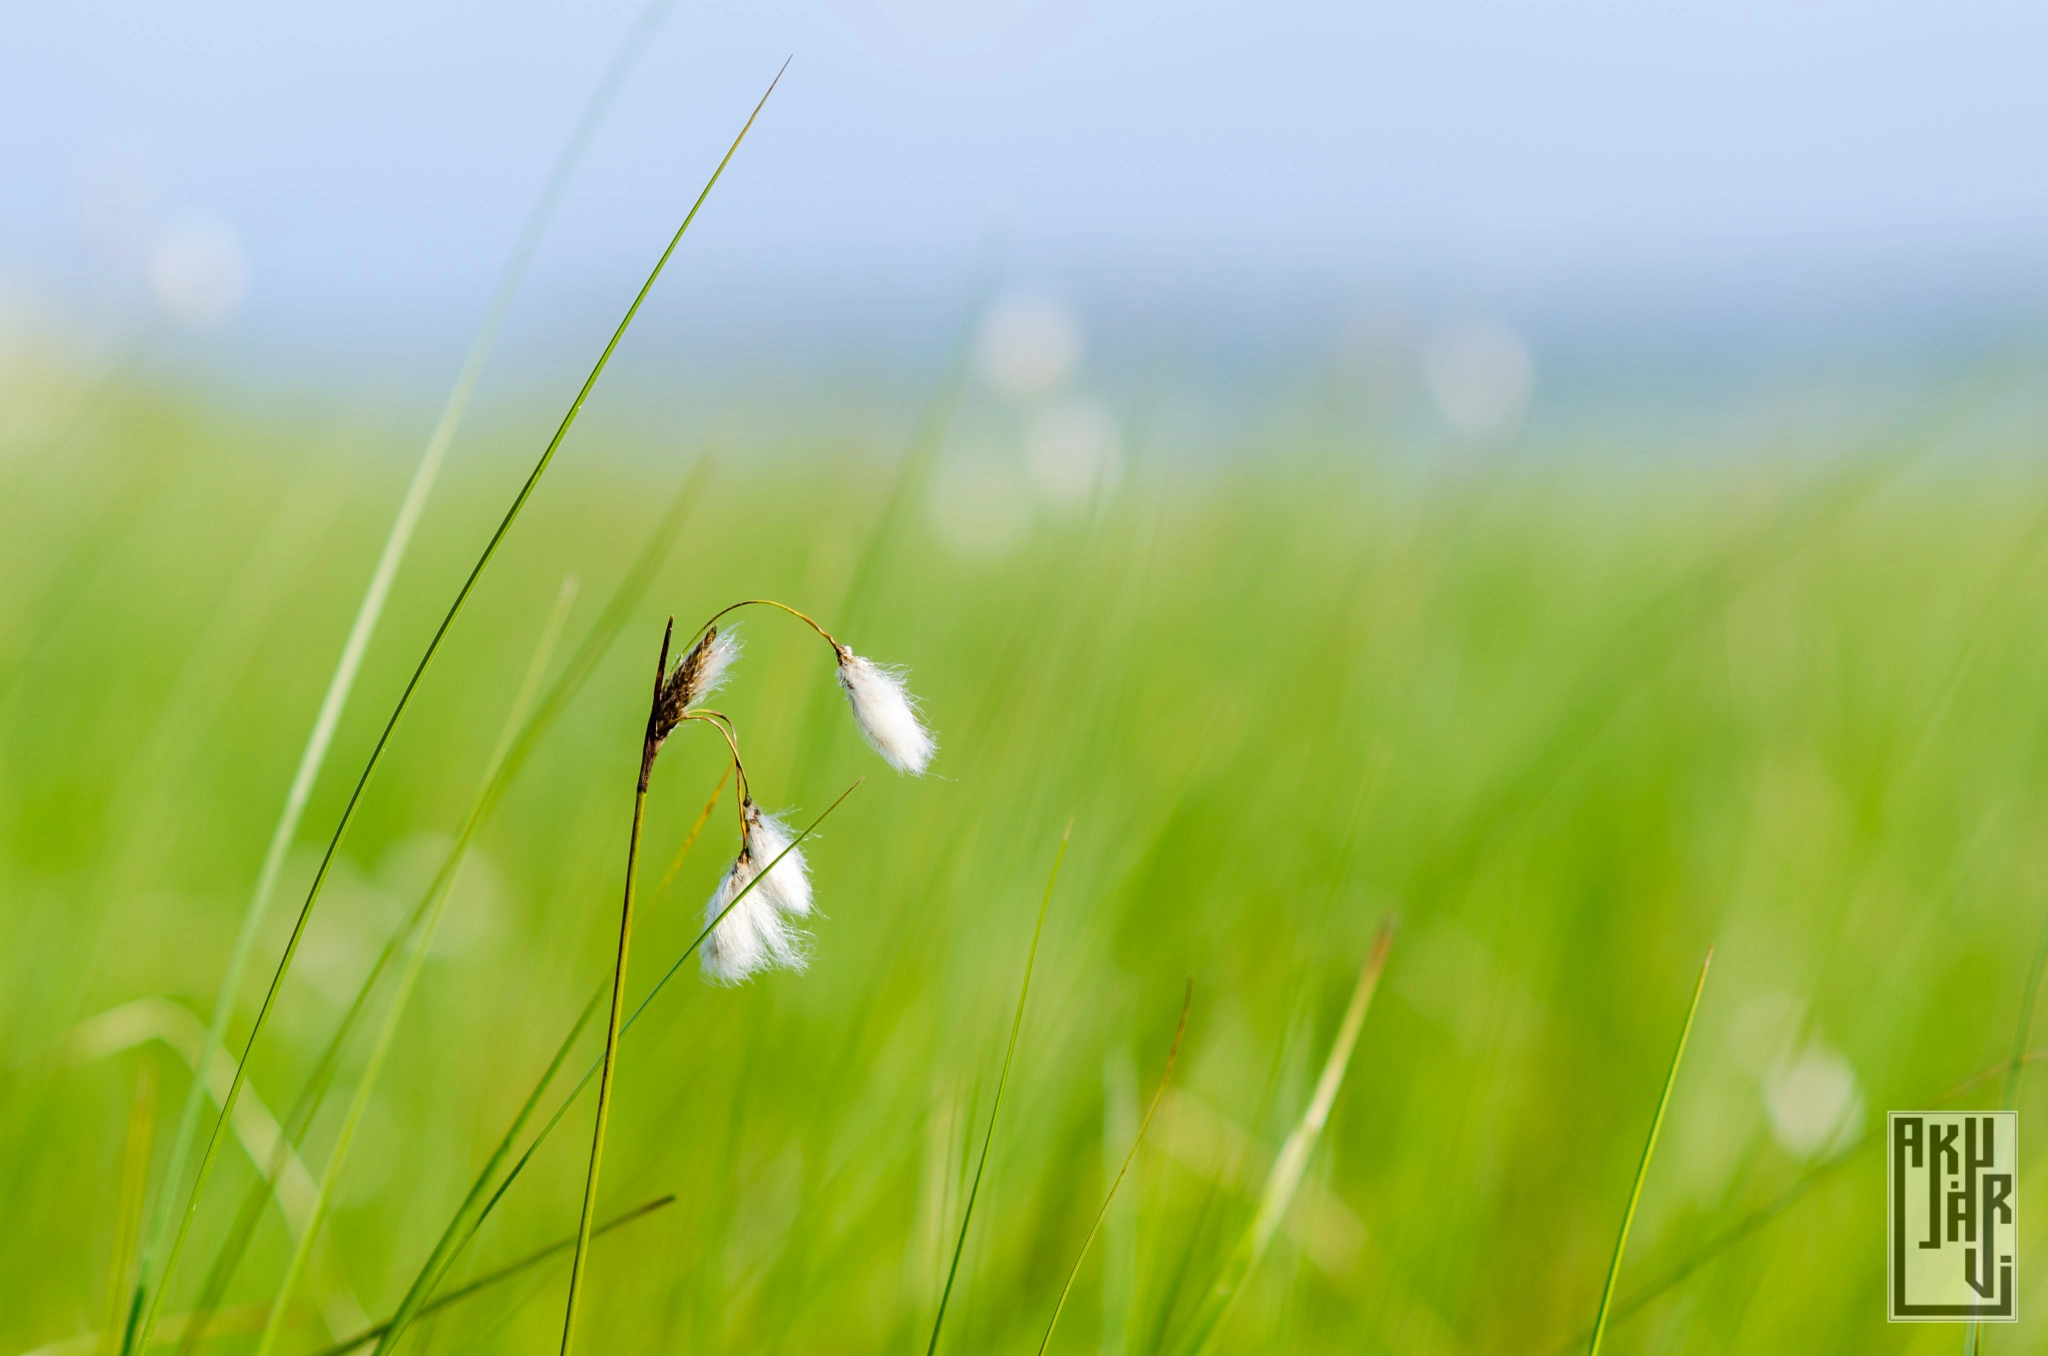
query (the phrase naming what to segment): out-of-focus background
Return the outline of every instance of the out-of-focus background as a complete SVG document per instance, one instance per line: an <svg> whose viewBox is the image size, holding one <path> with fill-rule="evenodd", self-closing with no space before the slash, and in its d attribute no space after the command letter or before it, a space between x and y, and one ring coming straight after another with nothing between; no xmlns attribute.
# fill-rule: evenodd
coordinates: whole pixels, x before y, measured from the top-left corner
<svg viewBox="0 0 2048 1356"><path fill-rule="evenodd" d="M599 1214L678 1197L594 1245L586 1349L880 1352L928 1341L986 1129L1038 901L1064 826L1073 830L940 1347L1034 1349L1158 1077L1186 979L1196 995L1174 1083L1075 1281L1052 1351L1179 1351L1308 1101L1376 926L1402 926L1309 1176L1216 1336L1217 1351L1549 1352L1583 1345L1699 958L1718 954L1632 1238L1607 1351L1949 1351L1959 1330L1884 1324L1883 1176L1866 1134L1890 1107L2020 1105L2024 1201L2048 1076L2022 1063L2048 913L2047 472L2048 179L2037 173L2048 13L2020 4L870 5L78 5L15 13L0 55L0 1233L0 1348L111 1352L162 1201L183 1202L174 1128L266 842L399 502L545 184L597 92L615 85L513 299L335 733L226 1028L238 1051L350 790L434 626L654 260L785 57L794 57L456 628L369 790L249 1067L249 1098L165 1296L164 1343L213 1307L205 1350L255 1350L302 1236L309 1262L278 1308L278 1352L316 1352L389 1313L609 962L646 679L661 622L763 594L799 605L911 678L942 743L933 778L896 778L859 744L815 637L757 616L729 698L759 796L806 818L868 774L810 848L822 909L809 970L721 990L684 968L626 1040ZM679 735L653 787L633 1000L687 947L731 848L729 792L693 841L720 749ZM462 1257L452 1288L573 1230L591 1119L578 1101ZM565 1283L558 1256L449 1306L407 1349L552 1351ZM460 862L387 1058L373 1050L398 985L373 967L449 861ZM454 859L493 756L575 655L593 658ZM2038 1346L2042 1235L2022 1208L2020 1327L1986 1330L1982 1350ZM245 1197L262 1209L239 1266L212 1282ZM319 1101L320 1055L359 994L367 1004ZM253 1169L282 1119L295 1154L272 1188Z"/></svg>

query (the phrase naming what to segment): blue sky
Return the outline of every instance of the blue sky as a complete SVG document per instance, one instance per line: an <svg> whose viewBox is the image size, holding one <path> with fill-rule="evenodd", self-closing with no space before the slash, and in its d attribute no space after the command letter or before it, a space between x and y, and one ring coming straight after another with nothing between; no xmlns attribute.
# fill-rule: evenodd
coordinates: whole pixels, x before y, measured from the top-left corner
<svg viewBox="0 0 2048 1356"><path fill-rule="evenodd" d="M640 263L659 242L784 56L796 60L693 242L698 268L759 280L963 273L992 238L1033 267L1139 270L1196 287L1242 278L1564 277L1647 287L1844 270L1892 280L1948 271L2026 272L2048 243L2048 185L2038 143L2048 124L2048 6L1986 3L1505 3L1374 4L1004 0L983 4L785 0L713 8L683 0L638 67L551 236L539 286ZM229 224L250 264L251 303L309 317L360 306L471 304L488 285L553 155L641 0L565 5L374 0L325 6L98 3L14 7L0 64L0 275L58 291L86 288L119 252L108 236L159 231L194 215Z"/></svg>

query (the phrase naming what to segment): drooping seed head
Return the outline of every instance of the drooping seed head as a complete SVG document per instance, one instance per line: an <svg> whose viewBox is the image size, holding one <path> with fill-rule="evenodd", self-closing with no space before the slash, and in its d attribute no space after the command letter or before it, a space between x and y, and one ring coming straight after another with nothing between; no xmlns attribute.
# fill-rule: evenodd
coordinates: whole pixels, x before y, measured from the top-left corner
<svg viewBox="0 0 2048 1356"><path fill-rule="evenodd" d="M706 905L705 922L712 929L701 950L702 967L708 981L735 986L755 974L779 966L795 970L803 970L806 960L799 940L788 927L761 884L748 891L759 870L748 850L741 850Z"/></svg>
<svg viewBox="0 0 2048 1356"><path fill-rule="evenodd" d="M844 646L838 646L838 681L846 693L857 725L875 751L900 772L923 775L936 751L935 739L918 715L916 699L909 693L900 669L880 666Z"/></svg>
<svg viewBox="0 0 2048 1356"><path fill-rule="evenodd" d="M745 852L765 874L755 892L765 895L783 913L792 917L808 917L813 909L812 889L806 860L800 847L794 846L794 837L781 817L762 811L750 798L745 801L742 812L745 824Z"/></svg>

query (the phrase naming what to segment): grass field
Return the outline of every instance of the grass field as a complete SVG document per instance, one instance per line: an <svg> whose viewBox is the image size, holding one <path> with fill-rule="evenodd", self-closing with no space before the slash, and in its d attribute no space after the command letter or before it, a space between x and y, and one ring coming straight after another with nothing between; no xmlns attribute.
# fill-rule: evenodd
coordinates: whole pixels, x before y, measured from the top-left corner
<svg viewBox="0 0 2048 1356"><path fill-rule="evenodd" d="M1339 435L1254 434L1221 463L1143 447L1119 490L993 563L954 560L927 525L925 463L571 440L456 627L376 776L249 1069L248 1094L282 1116L373 962L443 864L573 574L550 680L585 641L680 491L681 527L602 658L480 826L364 1114L277 1350L307 1353L392 1310L591 991L609 976L648 675L667 614L686 627L737 597L784 598L878 659L907 665L942 746L932 777L898 778L860 743L817 639L783 616L754 613L727 698L759 797L803 822L866 777L807 846L821 909L809 971L714 988L689 961L625 1036L597 1216L676 1199L592 1243L582 1350L852 1354L925 1349L987 1125L1041 896L1073 821L940 1349L1032 1352L1163 1068L1188 980L1193 1004L1172 1085L1080 1274L1051 1351L1172 1352L1249 1224L1272 1158L1303 1112L1381 921L1400 929L1331 1117L1277 1237L1217 1333L1221 1352L1544 1352L1584 1349L1642 1146L1703 954L1717 954L1621 1274L1607 1352L1954 1351L1960 1330L1884 1324L1882 1167L1859 1137L1891 1107L1995 1104L2010 1057L2047 903L2048 480L2016 458L1944 454L1940 420L1836 452L1766 444L1717 464L1553 456L1425 469ZM133 387L66 441L62 421L11 435L0 474L0 1350L94 1351L119 1305L202 1029L270 828L402 484L412 432L349 436ZM502 427L464 442L401 576L265 924L228 1033L238 1050L327 836L400 687L546 432ZM724 769L723 745L697 727L670 741L650 796L629 1008L689 945L734 846L729 788L691 852L673 863ZM593 1110L586 1091L457 1263L451 1287L574 1232ZM554 1351L566 1278L562 1254L422 1320L409 1351ZM265 1210L204 1350L250 1351L294 1245L290 1188ZM255 1176L241 1142L222 1155L164 1312L185 1313ZM314 1180L331 1154L393 977L388 974L296 1154ZM2048 1299L2035 1286L1983 1350L2035 1349ZM2047 1071L2020 1082L2024 1176L2036 1164ZM582 1032L557 1093L598 1053L603 1018Z"/></svg>

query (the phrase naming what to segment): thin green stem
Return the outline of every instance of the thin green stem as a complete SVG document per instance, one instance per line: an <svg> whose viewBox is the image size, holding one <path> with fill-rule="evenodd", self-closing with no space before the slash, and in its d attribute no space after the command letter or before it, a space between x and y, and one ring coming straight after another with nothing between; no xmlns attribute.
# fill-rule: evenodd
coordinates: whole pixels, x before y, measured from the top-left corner
<svg viewBox="0 0 2048 1356"><path fill-rule="evenodd" d="M457 1243L454 1235L510 1151L511 1146L535 1110L586 1025L595 1014L604 992L601 986L594 990L499 1144L474 1183L378 1339L377 1353L390 1351L412 1321L426 1311L427 1299L454 1261L461 1248L474 1234L474 1228Z"/></svg>
<svg viewBox="0 0 2048 1356"><path fill-rule="evenodd" d="M485 794L474 804L436 875L404 923L395 930L365 976L288 1115L270 1166L252 1185L192 1309L178 1349L179 1356L191 1356L238 1266L269 1197L267 1182L276 1177L291 1143L298 1141L318 1111L338 1069L343 1047L381 978L424 919L437 893L448 883L471 842L548 730L586 683L623 628L676 541L680 527L700 495L707 473L701 461L677 490L634 561L560 673L506 752ZM594 1012L597 1000L594 995L584 1021Z"/></svg>
<svg viewBox="0 0 2048 1356"><path fill-rule="evenodd" d="M1678 1075L1711 964L1713 952L1710 947L1701 967L1687 1015L1678 1040L1637 1170L1603 1290L1588 1348L1588 1356L1597 1356L1601 1346L1628 1240L1650 1164Z"/></svg>
<svg viewBox="0 0 2048 1356"><path fill-rule="evenodd" d="M1014 1058L1043 926L1074 824L1071 819L1063 833L1035 924L1010 1036L994 1096L990 1118L970 1189L927 1349L927 1356L936 1352L949 1302L963 1254L979 1189L983 1179L999 1118L1003 1095Z"/></svg>
<svg viewBox="0 0 2048 1356"><path fill-rule="evenodd" d="M834 637L812 617L796 608L773 599L745 599L729 605L711 616L692 634L699 636L718 621L730 613L747 606L767 606L779 610L804 622L832 647L836 656L841 647Z"/></svg>
<svg viewBox="0 0 2048 1356"><path fill-rule="evenodd" d="M1043 1356L1091 1246L1101 1228L1116 1194L1133 1161L1168 1087L1185 1031L1192 1000L1193 982L1190 978L1185 991L1183 1006L1161 1079L1137 1133L1110 1186L1079 1252L1059 1297L1038 1351Z"/></svg>
<svg viewBox="0 0 2048 1356"><path fill-rule="evenodd" d="M605 1047L602 1055L597 1108L565 1309L561 1350L564 1356L570 1351L592 1223L604 1141L608 1125L632 931L634 895L640 841L651 774L660 744L657 728L674 624L671 616L665 630L655 671L633 808Z"/></svg>
<svg viewBox="0 0 2048 1356"><path fill-rule="evenodd" d="M682 717L682 721L698 721L709 725L720 734L728 745L732 759L731 770L737 780L741 829L744 836L744 814L746 801L750 796L750 789L743 761L737 746L736 730L730 720L723 713L703 708L696 708Z"/></svg>
<svg viewBox="0 0 2048 1356"><path fill-rule="evenodd" d="M1609 1319L1616 1322L1627 1319L1690 1278L1721 1255L1769 1225L1804 1199L1812 1190L1865 1151L1881 1142L1882 1136L1865 1129L1827 1158L1814 1165L1770 1201L1755 1209L1693 1251L1674 1266L1614 1305ZM1947 1105L1965 1093L1999 1078L2008 1068L2008 1061L2002 1060L1939 1093L1911 1100L1913 1105ZM1561 1340L1552 1350L1560 1354L1581 1347L1590 1335L1588 1329L1567 1340ZM2048 1060L2048 1050L2033 1050L2023 1055L2023 1065Z"/></svg>
<svg viewBox="0 0 2048 1356"><path fill-rule="evenodd" d="M417 929L409 960L393 995L319 1181L311 1211L280 1282L256 1356L273 1356L289 1303L315 1245L335 1183L346 1164L356 1131L365 1113L435 935L463 855L456 850L429 895L429 908ZM577 591L574 577L566 578L519 687L478 791L477 805L488 805L490 792L531 706Z"/></svg>

